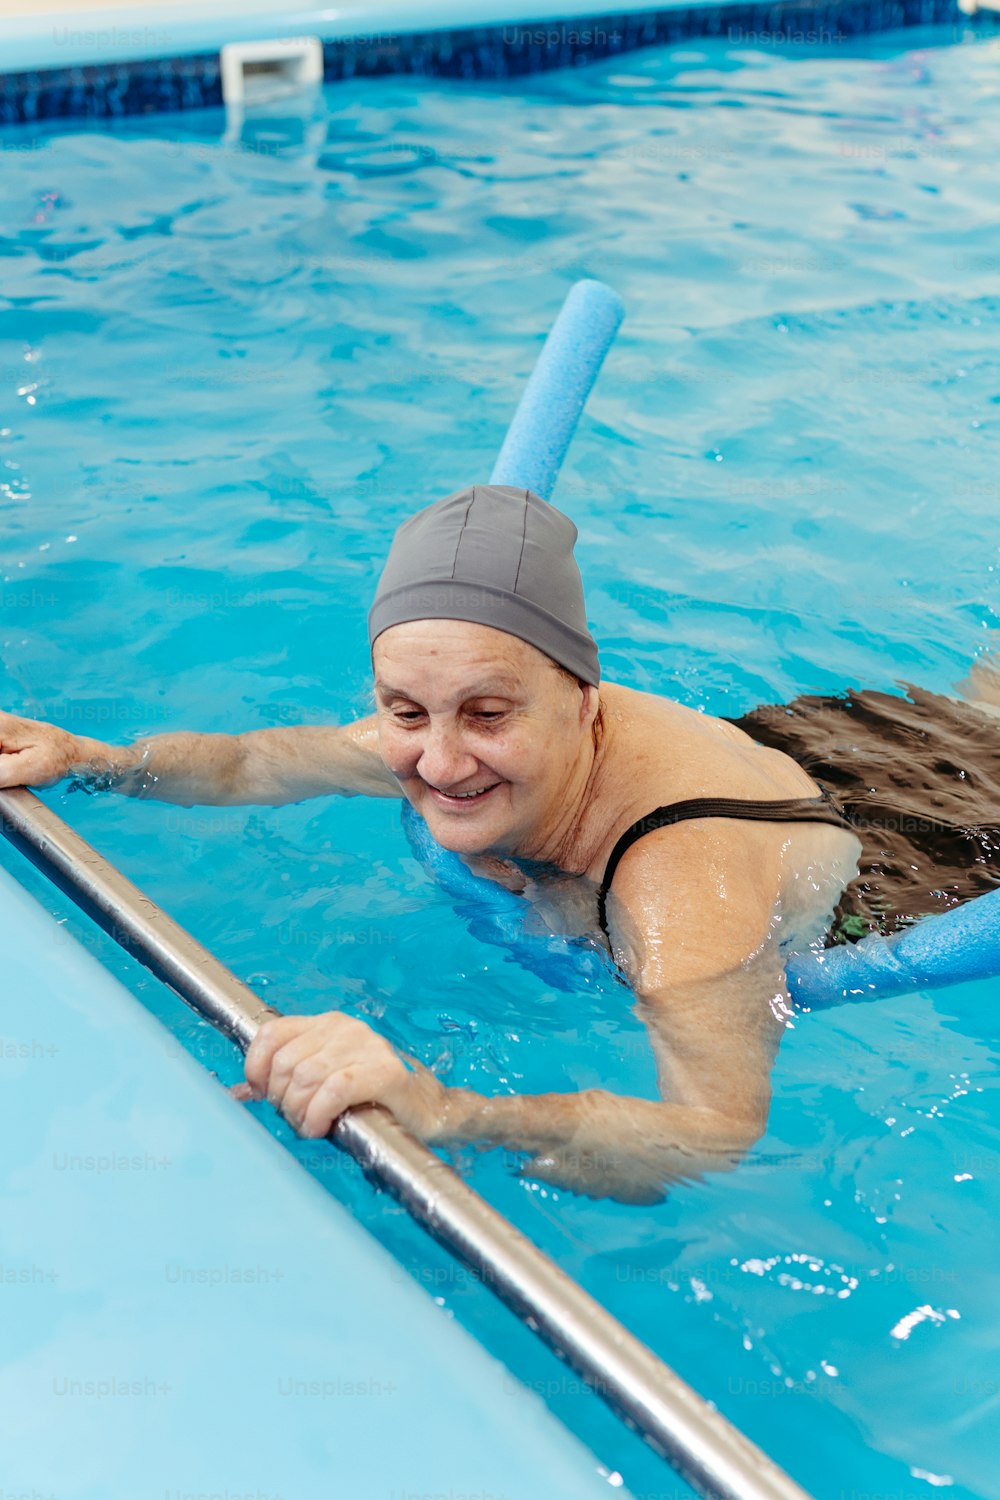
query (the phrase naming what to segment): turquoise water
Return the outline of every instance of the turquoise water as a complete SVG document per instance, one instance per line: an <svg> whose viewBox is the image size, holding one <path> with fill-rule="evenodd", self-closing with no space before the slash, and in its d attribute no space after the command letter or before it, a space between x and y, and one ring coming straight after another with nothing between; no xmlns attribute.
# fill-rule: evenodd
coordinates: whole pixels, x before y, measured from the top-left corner
<svg viewBox="0 0 1000 1500"><path fill-rule="evenodd" d="M1000 628L997 435L1000 374L995 144L1000 102L995 33L940 30L785 54L720 43L644 52L598 66L503 86L406 80L336 86L301 114L271 112L229 137L222 113L0 131L1 704L114 742L179 728L235 732L291 722L341 722L368 711L367 607L393 528L417 506L488 473L539 344L573 279L595 274L617 287L628 311L553 498L580 526L578 553L606 677L732 716L791 694L913 682L948 692ZM769 1133L738 1172L676 1189L661 1209L596 1203L520 1180L501 1153L463 1156L464 1174L821 1500L996 1495L998 1282L992 1246L1000 1202L995 985L981 984L800 1019L781 1048ZM456 1083L510 1092L605 1086L652 1097L653 1061L617 984L559 993L475 939L412 859L393 803L350 798L280 809L176 808L54 790L46 799L242 976L287 1010L352 1009ZM302 1142L304 1161L645 1500L677 1500L688 1493L485 1294L331 1152ZM225 1082L240 1074L232 1053L106 942L87 938Z"/></svg>

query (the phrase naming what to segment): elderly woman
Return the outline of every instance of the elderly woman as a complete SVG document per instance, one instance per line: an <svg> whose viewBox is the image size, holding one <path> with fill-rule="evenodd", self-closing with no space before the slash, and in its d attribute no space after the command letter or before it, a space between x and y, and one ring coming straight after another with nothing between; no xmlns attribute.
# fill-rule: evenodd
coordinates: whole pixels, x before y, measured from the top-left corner
<svg viewBox="0 0 1000 1500"><path fill-rule="evenodd" d="M798 702L730 722L600 679L597 648L587 626L572 521L529 491L477 485L441 500L406 520L395 536L369 617L376 711L352 725L264 730L234 736L173 733L116 749L11 715L0 715L0 785L45 785L72 771L87 784L182 804L276 804L336 793L408 798L434 837L474 869L526 894L566 931L603 930L637 1001L657 1061L661 1100L623 1098L598 1088L567 1095L489 1097L444 1085L416 1060L403 1058L363 1022L338 1013L272 1020L262 1027L245 1059L249 1091L272 1102L303 1136L320 1137L349 1106L376 1101L432 1146L477 1142L531 1154L530 1173L583 1192L649 1202L671 1181L735 1163L767 1127L770 1071L788 1011L782 954L815 940L835 941L896 925L1000 883L999 829L967 827L975 811L1000 806L1000 772L990 711L925 694L917 703L873 693ZM901 798L896 734L912 767L919 748L934 773L909 777L925 800ZM942 747L985 769L972 790L958 760L943 769ZM948 869L932 852L945 837Z"/></svg>

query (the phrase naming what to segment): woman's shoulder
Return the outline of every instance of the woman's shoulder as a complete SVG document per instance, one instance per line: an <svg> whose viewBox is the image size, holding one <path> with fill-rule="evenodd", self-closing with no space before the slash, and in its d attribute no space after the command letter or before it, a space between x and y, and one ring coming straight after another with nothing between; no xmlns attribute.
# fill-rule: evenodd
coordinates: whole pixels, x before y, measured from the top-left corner
<svg viewBox="0 0 1000 1500"><path fill-rule="evenodd" d="M682 704L668 697L606 682L600 687L606 713L613 720L620 764L636 795L654 799L643 812L669 802L704 796L753 799L809 797L820 794L818 785L791 756L756 742L747 732L728 720Z"/></svg>
<svg viewBox="0 0 1000 1500"><path fill-rule="evenodd" d="M715 737L734 742L745 737L730 720L709 714L701 709L688 707L667 695L645 691L609 681L602 681L600 688L601 698L606 711L618 716L622 722L629 720L636 728L650 722L659 727L669 725L674 732Z"/></svg>

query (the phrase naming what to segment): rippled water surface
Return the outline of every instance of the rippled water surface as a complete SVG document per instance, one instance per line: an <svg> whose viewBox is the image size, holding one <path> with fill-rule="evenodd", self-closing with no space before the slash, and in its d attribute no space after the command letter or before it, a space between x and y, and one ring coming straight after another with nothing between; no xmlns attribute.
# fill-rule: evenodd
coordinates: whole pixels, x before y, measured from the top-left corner
<svg viewBox="0 0 1000 1500"><path fill-rule="evenodd" d="M268 112L228 131L222 112L0 131L0 575L3 591L0 703L114 742L179 728L222 731L353 718L367 710L366 608L393 529L412 509L487 474L542 338L573 279L595 274L619 289L628 311L553 497L579 524L578 554L606 677L729 715L797 693L912 682L949 692L1000 627L997 535L1000 303L996 144L1000 130L1000 52L992 30L940 30L783 54L725 42L635 53L610 63L503 85L404 80L338 85L302 113ZM739 1171L676 1189L660 1209L597 1203L521 1180L502 1155L469 1153L461 1167L477 1186L820 1498L999 1496L997 1219L1000 1214L996 985L979 984L806 1018L784 1040L769 1133ZM47 799L237 971L285 1009L352 1008L454 1081L489 1091L610 1087L652 1097L656 1083L642 1028L613 984L573 994L547 989L502 951L479 942L410 856L394 803L351 798L275 809L172 808L54 790ZM639 1496L668 1500L688 1494L481 1291L331 1153L302 1143L298 1152L447 1305L547 1399ZM233 1055L101 940L100 952L227 1082L239 1076Z"/></svg>

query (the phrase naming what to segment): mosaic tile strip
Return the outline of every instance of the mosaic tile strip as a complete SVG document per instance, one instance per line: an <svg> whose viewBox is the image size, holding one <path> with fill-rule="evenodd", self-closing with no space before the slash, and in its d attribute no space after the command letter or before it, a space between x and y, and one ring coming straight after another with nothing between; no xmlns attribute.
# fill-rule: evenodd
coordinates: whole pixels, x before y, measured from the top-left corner
<svg viewBox="0 0 1000 1500"><path fill-rule="evenodd" d="M324 80L406 74L473 80L501 80L552 69L578 66L642 48L701 38L725 38L735 45L760 46L804 44L825 47L864 34L917 25L954 23L957 35L972 26L991 32L999 24L990 14L971 20L959 11L956 0L777 0L773 3L729 4L588 17L577 21L559 20L400 34L376 34L324 43ZM65 118L104 119L222 105L218 53L214 53L0 75L0 124L28 123Z"/></svg>

